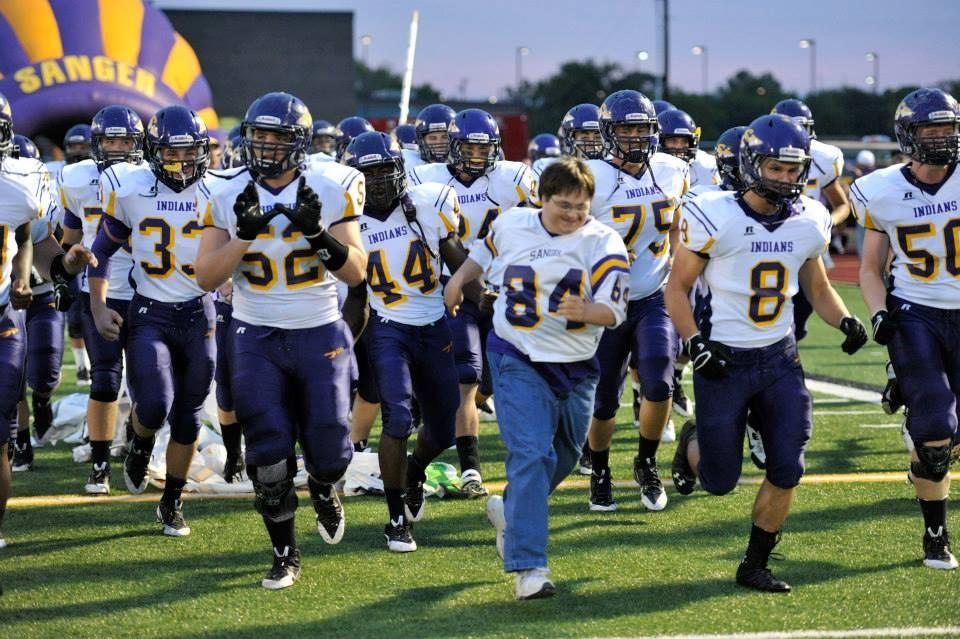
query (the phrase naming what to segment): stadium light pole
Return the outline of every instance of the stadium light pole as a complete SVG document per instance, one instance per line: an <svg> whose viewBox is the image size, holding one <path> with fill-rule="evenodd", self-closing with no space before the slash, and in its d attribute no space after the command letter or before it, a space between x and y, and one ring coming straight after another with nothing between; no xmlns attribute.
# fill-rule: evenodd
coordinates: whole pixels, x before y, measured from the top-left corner
<svg viewBox="0 0 960 639"><path fill-rule="evenodd" d="M529 48L524 46L516 46L515 67L515 82L518 96L520 92L522 81L522 61L523 57L529 54Z"/></svg>
<svg viewBox="0 0 960 639"><path fill-rule="evenodd" d="M368 53L369 55L369 47L373 40L372 36L368 35L363 35L360 37L361 51L361 59L364 65L369 68Z"/></svg>
<svg viewBox="0 0 960 639"><path fill-rule="evenodd" d="M802 39L799 43L800 48L810 50L810 94L816 93L816 44L814 39Z"/></svg>
<svg viewBox="0 0 960 639"><path fill-rule="evenodd" d="M871 76L868 75L867 84L872 86L874 93L879 93L879 54L876 52L866 52L865 56L866 62L872 62L873 66L873 72Z"/></svg>
<svg viewBox="0 0 960 639"><path fill-rule="evenodd" d="M706 46L702 45L695 45L690 49L693 55L702 57L702 92L705 96L708 92L709 83L708 80L708 51Z"/></svg>

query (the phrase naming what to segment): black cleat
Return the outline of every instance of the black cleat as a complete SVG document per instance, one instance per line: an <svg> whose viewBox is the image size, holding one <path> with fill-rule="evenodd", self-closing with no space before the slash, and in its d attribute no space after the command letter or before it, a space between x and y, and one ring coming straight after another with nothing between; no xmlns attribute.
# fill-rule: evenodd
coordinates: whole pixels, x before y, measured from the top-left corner
<svg viewBox="0 0 960 639"><path fill-rule="evenodd" d="M606 468L599 474L591 471L590 487L589 510L596 512L611 512L617 510L617 505L614 499L612 489L612 480L610 469Z"/></svg>
<svg viewBox="0 0 960 639"><path fill-rule="evenodd" d="M182 501L178 499L171 503L161 500L158 505L156 513L158 523L163 525L162 531L164 535L174 537L184 537L189 535L191 531L190 527L186 524L183 515L183 508Z"/></svg>
<svg viewBox="0 0 960 639"><path fill-rule="evenodd" d="M791 586L787 583L775 577L767 567L762 567L750 566L744 562L741 562L736 573L736 582L738 585L764 592L779 593L787 593L791 591Z"/></svg>
<svg viewBox="0 0 960 639"><path fill-rule="evenodd" d="M227 483L240 482L246 479L244 458L242 454L238 453L233 453L228 451L224 467L224 478Z"/></svg>
<svg viewBox="0 0 960 639"><path fill-rule="evenodd" d="M419 481L417 482L409 482L404 497L404 506L406 517L410 522L418 522L422 519L425 509L425 498L423 482Z"/></svg>
<svg viewBox="0 0 960 639"><path fill-rule="evenodd" d="M84 487L85 493L89 495L110 495L110 485L111 471L109 461L93 464L87 481Z"/></svg>
<svg viewBox="0 0 960 639"><path fill-rule="evenodd" d="M682 376L682 372L675 372L674 377L674 388L672 398L672 407L674 412L683 417L693 417L693 404L685 393L681 380Z"/></svg>
<svg viewBox="0 0 960 639"><path fill-rule="evenodd" d="M335 545L341 541L345 530L345 521L343 509L337 493L332 485L326 485L328 496L311 491L311 498L316 514L317 529L323 540L328 544Z"/></svg>
<svg viewBox="0 0 960 639"><path fill-rule="evenodd" d="M89 369L85 367L78 367L76 370L76 375L77 385L82 386L88 386L92 383Z"/></svg>
<svg viewBox="0 0 960 639"><path fill-rule="evenodd" d="M51 428L53 421L53 417L52 404L48 401L43 403L34 402L34 432L38 441L41 442L46 432Z"/></svg>
<svg viewBox="0 0 960 639"><path fill-rule="evenodd" d="M147 471L152 452L152 444L150 449L142 448L138 448L135 443L131 443L130 449L124 461L123 471L125 484L129 492L136 494L142 493L146 488L148 482Z"/></svg>
<svg viewBox="0 0 960 639"><path fill-rule="evenodd" d="M13 454L11 462L11 470L14 472L23 472L33 470L34 455L34 451L29 438L29 433L24 432L24 441L22 442L18 439L12 444Z"/></svg>
<svg viewBox="0 0 960 639"><path fill-rule="evenodd" d="M412 534L412 524L407 521L405 517L400 517L399 520L392 520L384 527L384 533L389 551L403 553L417 551L417 545Z"/></svg>
<svg viewBox="0 0 960 639"><path fill-rule="evenodd" d="M939 534L933 535L931 530L928 528L924 535L923 542L925 558L923 562L926 567L942 570L952 570L957 569L958 565L956 558L952 555L947 531L942 527L937 530Z"/></svg>
<svg viewBox="0 0 960 639"><path fill-rule="evenodd" d="M696 476L687 458L687 452L690 442L696 437L696 426L694 421L690 420L683 425L679 434L677 447L673 458L671 470L674 487L680 495L689 495L695 490Z"/></svg>
<svg viewBox="0 0 960 639"><path fill-rule="evenodd" d="M656 458L641 458L638 454L634 460L634 479L640 485L641 503L650 511L661 511L666 507L668 500L658 473Z"/></svg>
<svg viewBox="0 0 960 639"><path fill-rule="evenodd" d="M461 485L460 492L463 497L469 499L476 499L488 495L488 491L483 484L481 475L476 469L470 469L461 474Z"/></svg>
<svg viewBox="0 0 960 639"><path fill-rule="evenodd" d="M284 589L293 585L299 578L301 571L299 549L285 546L282 554L274 549L273 566L261 582L263 588L274 590Z"/></svg>
<svg viewBox="0 0 960 639"><path fill-rule="evenodd" d="M593 471L591 454L589 448L585 446L580 457L578 467L578 473L581 475L591 475Z"/></svg>

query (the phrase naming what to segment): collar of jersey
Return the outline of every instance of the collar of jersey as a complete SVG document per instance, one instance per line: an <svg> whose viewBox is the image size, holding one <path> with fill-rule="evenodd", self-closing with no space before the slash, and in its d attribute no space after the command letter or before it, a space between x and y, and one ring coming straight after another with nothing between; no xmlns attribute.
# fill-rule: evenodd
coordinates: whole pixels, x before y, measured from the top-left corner
<svg viewBox="0 0 960 639"><path fill-rule="evenodd" d="M607 163L612 167L618 171L637 180L641 179L646 172L648 167L644 164L639 172L635 174L628 171L623 168L623 167L616 164L609 158L605 158L603 161Z"/></svg>
<svg viewBox="0 0 960 639"><path fill-rule="evenodd" d="M283 186L276 189L267 185L259 176L256 181L257 185L270 193L275 196L279 195L281 193L292 184L300 177L301 173L298 169L297 175L287 184Z"/></svg>
<svg viewBox="0 0 960 639"><path fill-rule="evenodd" d="M919 181L910 170L910 162L901 167L901 172L909 183L928 195L935 196L940 189L952 176L957 166L957 163L953 163L948 170L943 180L935 184L930 184Z"/></svg>
<svg viewBox="0 0 960 639"><path fill-rule="evenodd" d="M735 197L736 201L745 214L752 219L764 226L767 231L772 232L776 230L784 222L798 212L796 206L791 203L782 203L780 208L776 213L769 215L764 215L756 212L748 205L741 194L737 193Z"/></svg>

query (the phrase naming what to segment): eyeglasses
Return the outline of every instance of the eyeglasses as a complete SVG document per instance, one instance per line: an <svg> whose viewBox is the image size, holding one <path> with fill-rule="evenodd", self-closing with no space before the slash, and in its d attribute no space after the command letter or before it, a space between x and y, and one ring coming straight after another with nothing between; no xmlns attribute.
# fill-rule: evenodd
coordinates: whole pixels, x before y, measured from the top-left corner
<svg viewBox="0 0 960 639"><path fill-rule="evenodd" d="M573 211L580 213L587 213L590 209L590 201L580 205L576 205L569 201L553 199L551 203L561 210L566 212Z"/></svg>

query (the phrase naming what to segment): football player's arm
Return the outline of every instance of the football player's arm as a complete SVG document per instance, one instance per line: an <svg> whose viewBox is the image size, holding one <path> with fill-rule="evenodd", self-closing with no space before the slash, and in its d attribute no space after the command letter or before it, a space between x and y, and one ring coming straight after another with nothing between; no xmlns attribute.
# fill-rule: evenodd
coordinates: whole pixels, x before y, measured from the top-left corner
<svg viewBox="0 0 960 639"><path fill-rule="evenodd" d="M886 299L887 293L883 275L890 251L889 237L886 233L869 228L866 229L859 272L859 279L861 294L872 318L880 310L886 310Z"/></svg>
<svg viewBox="0 0 960 639"><path fill-rule="evenodd" d="M826 322L835 328L839 328L842 319L850 314L842 300L830 283L821 257L817 256L806 260L799 272L799 280L800 286L818 315Z"/></svg>
<svg viewBox="0 0 960 639"><path fill-rule="evenodd" d="M249 248L252 243L237 238L231 239L227 231L215 226L204 226L196 260L194 265L197 283L203 290L210 291L219 287L229 280L243 256Z"/></svg>
<svg viewBox="0 0 960 639"><path fill-rule="evenodd" d="M665 295L665 304L673 322L681 338L688 340L700 331L694 319L693 310L689 298L689 292L703 272L707 264L707 259L680 244L674 257L673 267L668 280Z"/></svg>
<svg viewBox="0 0 960 639"><path fill-rule="evenodd" d="M91 313L98 331L107 341L115 341L119 339L120 331L124 321L122 316L106 305L109 290L110 258L120 249L131 233L130 229L114 217L104 216L91 250L100 264L88 270L88 281Z"/></svg>
<svg viewBox="0 0 960 639"><path fill-rule="evenodd" d="M365 280L367 258L359 231L359 226L355 219L337 224L329 229L329 234L347 249L346 261L338 268L332 271L333 275L351 287L357 286Z"/></svg>
<svg viewBox="0 0 960 639"><path fill-rule="evenodd" d="M17 228L15 232L15 240L18 247L18 251L12 265L12 281L10 293L10 302L15 309L23 309L28 307L32 299L32 293L29 281L33 258L33 251L31 222L27 222Z"/></svg>
<svg viewBox="0 0 960 639"><path fill-rule="evenodd" d="M581 297L568 294L557 307L558 314L568 320L578 322L607 327L613 327L619 322L614 310L606 304L598 302L588 302Z"/></svg>
<svg viewBox="0 0 960 639"><path fill-rule="evenodd" d="M63 231L61 243L66 246L81 243L83 238L82 224L82 220L74 214L72 210L64 206L63 209L64 210L62 227Z"/></svg>
<svg viewBox="0 0 960 639"><path fill-rule="evenodd" d="M467 258L456 271L444 287L444 302L451 314L455 316L463 299L463 290L467 283L477 280L484 274L484 268L480 264L472 259Z"/></svg>
<svg viewBox="0 0 960 639"><path fill-rule="evenodd" d="M831 206L831 217L833 226L839 226L849 217L851 210L848 198L839 179L835 179L828 185L821 190Z"/></svg>
<svg viewBox="0 0 960 639"><path fill-rule="evenodd" d="M362 281L359 285L349 287L347 295L341 310L341 314L344 320L351 332L354 342L358 340L364 329L369 318L368 289L366 281Z"/></svg>
<svg viewBox="0 0 960 639"><path fill-rule="evenodd" d="M452 234L441 240L439 246L441 257L448 267L451 273L456 273L468 258L466 251L457 235ZM463 287L463 295L468 299L479 306L484 303L484 296L485 288L479 280L475 279L465 283Z"/></svg>

